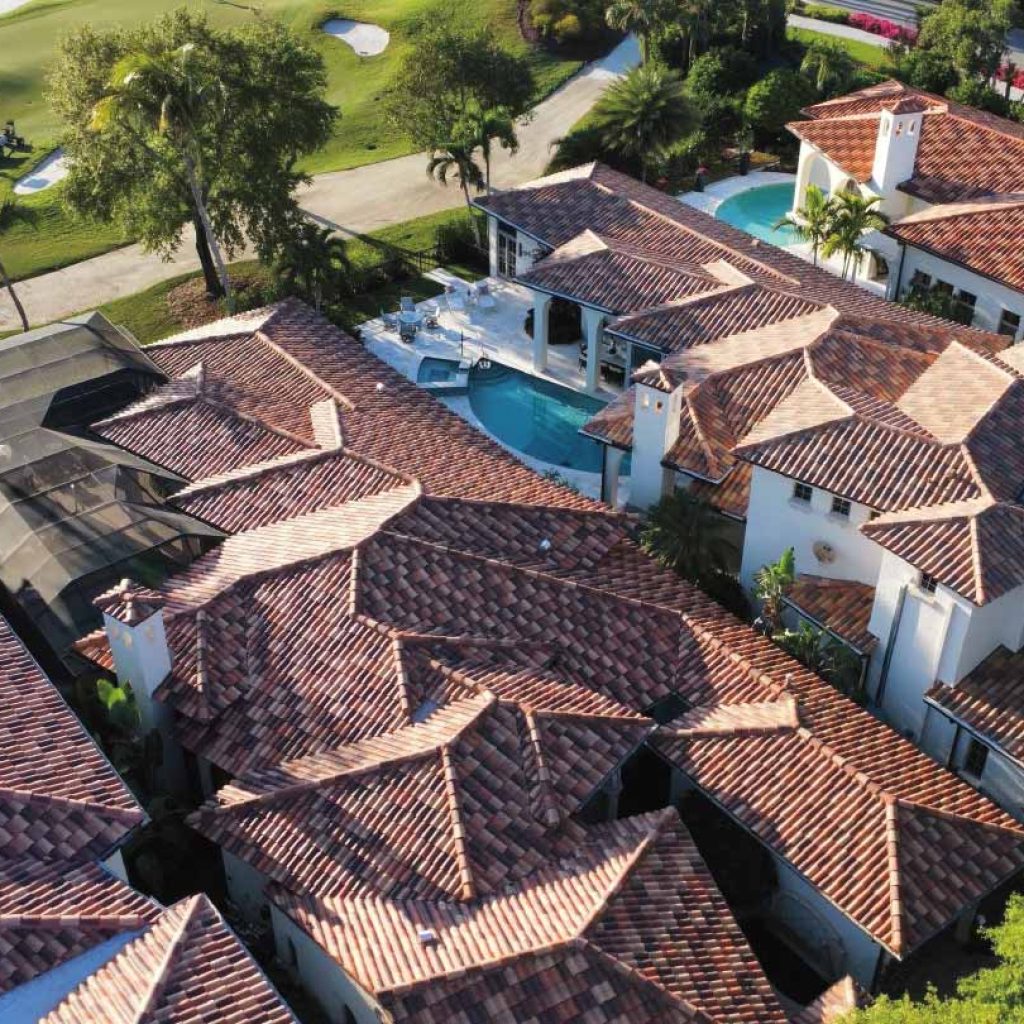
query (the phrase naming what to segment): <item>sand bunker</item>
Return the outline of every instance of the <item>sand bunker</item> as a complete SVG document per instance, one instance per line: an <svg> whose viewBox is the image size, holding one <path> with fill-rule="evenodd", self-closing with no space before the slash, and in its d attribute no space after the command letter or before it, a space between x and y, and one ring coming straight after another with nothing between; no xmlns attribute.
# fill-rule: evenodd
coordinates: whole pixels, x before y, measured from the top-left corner
<svg viewBox="0 0 1024 1024"><path fill-rule="evenodd" d="M388 46L390 39L389 33L381 27L371 24L358 22L347 19L331 19L322 24L323 31L330 35L343 41L361 56L372 56L382 53Z"/></svg>
<svg viewBox="0 0 1024 1024"><path fill-rule="evenodd" d="M7 14L31 1L30 0L0 0L0 15Z"/></svg>
<svg viewBox="0 0 1024 1024"><path fill-rule="evenodd" d="M67 165L62 151L58 149L48 156L28 174L18 180L14 187L14 192L18 194L33 194L48 188L57 183L67 175L68 171Z"/></svg>

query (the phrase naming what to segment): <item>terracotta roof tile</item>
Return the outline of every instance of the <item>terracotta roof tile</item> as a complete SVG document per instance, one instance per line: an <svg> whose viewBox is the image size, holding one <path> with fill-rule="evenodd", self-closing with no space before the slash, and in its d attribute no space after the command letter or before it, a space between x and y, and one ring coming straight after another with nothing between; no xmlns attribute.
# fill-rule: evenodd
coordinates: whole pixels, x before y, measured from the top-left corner
<svg viewBox="0 0 1024 1024"><path fill-rule="evenodd" d="M997 744L1013 758L1024 759L1024 652L1012 652L1000 645L953 687L938 682L927 692L927 697L946 710L954 717Z"/></svg>
<svg viewBox="0 0 1024 1024"><path fill-rule="evenodd" d="M849 643L861 653L869 653L879 642L869 631L868 627L875 598L875 588L855 581L838 580L804 574L798 577L786 591L785 600L823 627Z"/></svg>
<svg viewBox="0 0 1024 1024"><path fill-rule="evenodd" d="M229 929L206 896L199 895L183 900L163 912L144 934L135 939L71 993L57 1008L44 1018L43 1024L153 1024L173 1020L175 1024L296 1024L296 1020L245 948Z"/></svg>

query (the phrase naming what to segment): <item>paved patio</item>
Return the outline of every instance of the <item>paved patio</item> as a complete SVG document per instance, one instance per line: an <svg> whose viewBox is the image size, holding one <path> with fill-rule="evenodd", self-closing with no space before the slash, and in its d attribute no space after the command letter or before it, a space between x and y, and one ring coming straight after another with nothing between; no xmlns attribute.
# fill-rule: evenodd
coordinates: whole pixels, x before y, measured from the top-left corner
<svg viewBox="0 0 1024 1024"><path fill-rule="evenodd" d="M413 343L401 341L396 329L387 327L379 317L360 325L361 336L368 349L412 381L417 382L421 362L428 357L463 362L467 368L484 358L581 392L585 391L585 378L578 366L579 351L577 344L549 345L546 372L539 373L533 369L532 340L524 330L524 320L533 303L530 294L524 287L502 279L485 279L495 302L493 310L469 306L464 311L452 312L446 306L443 286L451 284L464 291L477 282L467 282L440 268L425 275L439 283L438 296L417 304L417 310L423 312L435 305L439 308L438 327L434 329L420 328ZM584 494L597 499L600 495L600 474L574 470L539 461L511 448L486 429L473 412L462 379L460 393L445 394L445 387L431 386L432 392L455 412L539 472L556 472ZM622 391L602 382L595 397L609 401ZM629 497L627 477L620 486L621 501Z"/></svg>

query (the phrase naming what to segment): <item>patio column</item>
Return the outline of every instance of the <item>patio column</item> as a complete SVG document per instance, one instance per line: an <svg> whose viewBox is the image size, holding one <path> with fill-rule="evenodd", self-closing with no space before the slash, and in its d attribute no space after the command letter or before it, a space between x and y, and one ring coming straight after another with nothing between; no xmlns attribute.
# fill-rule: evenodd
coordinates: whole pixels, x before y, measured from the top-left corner
<svg viewBox="0 0 1024 1024"><path fill-rule="evenodd" d="M534 317L533 322L533 367L536 372L541 373L545 372L547 367L547 355L549 324L549 313L552 296L546 293L534 291L533 296Z"/></svg>
<svg viewBox="0 0 1024 1024"><path fill-rule="evenodd" d="M603 455L602 500L613 507L617 507L620 474L621 466L625 453L622 449L609 445L605 445Z"/></svg>
<svg viewBox="0 0 1024 1024"><path fill-rule="evenodd" d="M582 323L587 345L586 391L590 393L596 393L598 387L599 377L601 341L603 334L604 315L601 311L582 305Z"/></svg>

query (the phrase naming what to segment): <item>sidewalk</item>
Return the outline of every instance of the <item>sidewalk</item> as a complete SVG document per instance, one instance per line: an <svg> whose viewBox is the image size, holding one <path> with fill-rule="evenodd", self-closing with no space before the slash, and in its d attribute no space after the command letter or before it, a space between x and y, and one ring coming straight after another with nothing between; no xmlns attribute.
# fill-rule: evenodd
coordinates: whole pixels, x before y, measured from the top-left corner
<svg viewBox="0 0 1024 1024"><path fill-rule="evenodd" d="M456 182L443 187L426 176L427 155L422 153L357 168L320 175L298 195L301 206L314 218L347 234L361 234L462 204L464 199ZM137 292L167 279L199 268L190 227L186 230L176 259L166 262L135 244L20 283L15 286L33 324L42 324ZM520 151L513 157L501 150L493 159L492 178L497 187L508 187L540 176L550 157L552 145L586 113L609 84L639 62L637 42L630 37L601 60L593 62L539 104L520 132ZM0 331L10 331L21 326L6 291L0 294Z"/></svg>

